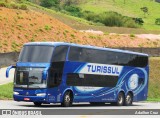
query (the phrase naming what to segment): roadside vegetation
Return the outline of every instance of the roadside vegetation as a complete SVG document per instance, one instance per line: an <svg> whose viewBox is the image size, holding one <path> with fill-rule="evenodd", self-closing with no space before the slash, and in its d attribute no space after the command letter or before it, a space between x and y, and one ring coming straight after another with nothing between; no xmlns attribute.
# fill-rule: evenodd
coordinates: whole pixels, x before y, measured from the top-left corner
<svg viewBox="0 0 160 118"><path fill-rule="evenodd" d="M47 8L54 10L59 11L65 14L81 18L86 20L91 21L97 25L112 26L120 27L137 28L143 25L143 19L141 18L136 18L125 16L122 15L116 12L111 11L99 13L98 14L90 11L90 10L83 11L83 9L81 9L78 5L82 2L75 0L65 0L67 1L59 0L51 0L45 1L47 0L41 0L40 5Z"/></svg>
<svg viewBox="0 0 160 118"><path fill-rule="evenodd" d="M157 102L155 101L160 101L160 90L159 92L160 88L159 84L160 82L160 71L159 73L160 67L160 57L150 57L149 61L150 65L150 69L149 82L148 97L147 101L152 101ZM10 84L0 85L0 99L14 99L12 98L13 92L13 83L8 83Z"/></svg>
<svg viewBox="0 0 160 118"><path fill-rule="evenodd" d="M25 9L26 7L29 11L31 10L46 14L51 16L55 18L69 26L77 30L85 30L92 29L110 33L131 34L129 33L135 34L139 34L143 33L144 34L148 33L159 34L159 17L154 18L154 21L152 20L153 23L149 23L151 22L150 18L153 16L149 15L150 17L144 18L143 15L143 11L140 10L140 8L136 8L137 12L142 14L140 15L135 15L135 13L131 13L128 11L135 11L135 4L134 9L133 9L131 5L134 4L132 0L127 1L124 8L123 4L124 5L123 1L116 1L115 0L116 4L112 1L108 0L101 0L97 2L95 1L97 0L1 0L0 3L4 4L22 4L26 6ZM100 14L105 14L107 13L109 15L104 15L106 19L107 16L112 17L112 19L115 19L123 25L117 26L112 23L111 24L106 26L107 25L102 22L98 22L103 20L100 19L100 17L98 21L96 16ZM155 7L152 7L157 9L157 4L159 3L156 3L152 1L152 4L150 5ZM91 20L87 20L86 18L91 15L90 14L90 13L94 16ZM149 24L153 26L150 28L145 28L147 23L147 25ZM120 18L115 15L113 17L112 13L115 14L113 13L119 14ZM158 14L159 10L154 10L155 14ZM151 10L150 7L146 7L148 8L148 12L149 14ZM142 4L146 4L145 3L146 0L142 0ZM148 6L146 5L142 5L140 7L144 6ZM129 5L129 8L127 7L126 6ZM123 7L123 13L122 11L121 7L122 9ZM148 21L146 23L146 20L150 20ZM156 25L157 23L156 28L155 27L155 23ZM123 20L123 19L127 19L128 20ZM43 3L43 1L47 1L45 2ZM59 1L58 3L55 1ZM121 19L119 20L116 19ZM133 28L130 27L135 27Z"/></svg>
<svg viewBox="0 0 160 118"><path fill-rule="evenodd" d="M149 81L149 88L148 97L149 95L148 100L151 101L160 101L160 83L159 85L160 81L160 57L151 57L149 62L150 66Z"/></svg>
<svg viewBox="0 0 160 118"><path fill-rule="evenodd" d="M23 3L25 1L23 0L1 0L0 3L0 7L4 7L8 8L15 9L27 10L28 9L27 5Z"/></svg>
<svg viewBox="0 0 160 118"><path fill-rule="evenodd" d="M10 52L17 52L21 49L23 44L27 42L42 41L54 41L69 42L73 43L91 45L105 47L156 47L160 47L160 40L143 39L138 37L134 33L130 31L132 29L133 32L133 28L129 29L113 27L113 28L109 27L107 28L109 32L105 32L100 34L94 33L88 33L81 31L76 30L68 25L65 25L69 23L69 24L73 25L74 24L79 28L85 28L88 23L83 21L81 22L76 22L72 18L72 16L69 17L61 13L60 12L56 13L52 10L51 10L44 8L45 10L41 9L44 7L39 7L37 8L33 6L33 7L27 3L29 10L11 9L3 7L0 7L0 51L1 53ZM129 34L122 35L120 34L110 34L110 32L116 32L124 31L128 31ZM55 16L59 17L60 21L54 18ZM104 25L99 27L104 28ZM99 28L95 30L99 30ZM87 30L89 29L85 29L83 30ZM96 25L95 28L97 27Z"/></svg>
<svg viewBox="0 0 160 118"><path fill-rule="evenodd" d="M90 11L96 13L101 13L109 11L113 11L123 15L123 16L127 16L137 18L142 18L144 22L142 28L144 28L148 30L159 30L160 28L159 24L159 20L158 19L160 18L159 14L160 14L159 6L160 8L160 3L156 2L154 1L156 0L136 0L138 1L132 0L128 0L124 2L124 0L82 0L83 2L77 6L79 7L84 11Z"/></svg>
<svg viewBox="0 0 160 118"><path fill-rule="evenodd" d="M2 85L0 85L0 100L8 100L13 99L13 82L10 83Z"/></svg>
<svg viewBox="0 0 160 118"><path fill-rule="evenodd" d="M58 11L65 14L70 15L81 18L86 20L91 21L97 25L98 26L104 25L105 26L127 27L132 28L144 28L148 30L159 30L159 17L160 11L158 10L159 8L160 3L158 3L154 1L145 0L137 1L133 0L129 0L125 2L122 0L117 1L115 0L98 0L100 1L94 0L46 0L37 0L39 1L38 3L33 0L30 0L30 1L40 5L47 8L51 9L55 11ZM105 20L108 23L104 23Z"/></svg>

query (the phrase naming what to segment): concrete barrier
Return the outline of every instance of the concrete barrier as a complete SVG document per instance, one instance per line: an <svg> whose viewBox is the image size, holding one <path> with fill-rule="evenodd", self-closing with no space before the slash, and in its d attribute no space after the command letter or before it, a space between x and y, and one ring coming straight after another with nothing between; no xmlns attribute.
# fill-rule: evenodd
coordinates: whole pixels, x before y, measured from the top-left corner
<svg viewBox="0 0 160 118"><path fill-rule="evenodd" d="M145 53L149 55L149 56L156 57L160 57L160 48L133 48L125 47L123 47L118 49L127 50L128 50L136 52Z"/></svg>
<svg viewBox="0 0 160 118"><path fill-rule="evenodd" d="M0 53L0 67L2 67L12 65L16 63L18 59L19 53L20 52L10 52L8 53Z"/></svg>

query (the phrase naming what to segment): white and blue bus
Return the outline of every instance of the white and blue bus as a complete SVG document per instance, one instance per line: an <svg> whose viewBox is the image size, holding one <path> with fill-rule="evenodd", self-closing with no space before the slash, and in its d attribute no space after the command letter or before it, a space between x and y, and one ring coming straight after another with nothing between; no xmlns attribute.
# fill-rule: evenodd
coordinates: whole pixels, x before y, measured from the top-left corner
<svg viewBox="0 0 160 118"><path fill-rule="evenodd" d="M22 101L33 102L36 106L40 106L41 104L60 103L66 107L71 106L73 102L88 102L93 105L99 104L110 103L115 104L119 106L126 105L132 105L132 102L137 101L142 101L147 99L148 91L149 68L148 61L148 55L146 54L116 49L105 48L90 46L59 42L33 42L24 44L23 48L20 54L18 61L15 66L11 66L7 68L6 74L7 78L9 75L9 71L11 68L15 68L14 87L13 97L15 101Z"/></svg>

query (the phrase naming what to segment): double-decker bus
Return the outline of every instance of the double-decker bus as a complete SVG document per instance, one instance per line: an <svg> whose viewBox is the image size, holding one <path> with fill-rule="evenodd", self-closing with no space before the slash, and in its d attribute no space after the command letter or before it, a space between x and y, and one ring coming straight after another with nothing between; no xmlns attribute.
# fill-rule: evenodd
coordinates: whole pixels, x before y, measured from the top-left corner
<svg viewBox="0 0 160 118"><path fill-rule="evenodd" d="M33 42L24 44L23 48L20 53L18 61L15 66L9 66L6 71L6 75L8 78L10 69L15 68L14 86L13 97L15 101L22 101L33 102L36 106L40 106L42 104L57 103L61 103L65 107L71 106L73 102L88 102L93 105L98 104L103 104L107 102L120 106L125 105L127 106L132 105L132 102L137 101L142 101L147 99L148 89L149 70L148 59L148 55L146 54L116 49L105 48L68 43L58 42Z"/></svg>

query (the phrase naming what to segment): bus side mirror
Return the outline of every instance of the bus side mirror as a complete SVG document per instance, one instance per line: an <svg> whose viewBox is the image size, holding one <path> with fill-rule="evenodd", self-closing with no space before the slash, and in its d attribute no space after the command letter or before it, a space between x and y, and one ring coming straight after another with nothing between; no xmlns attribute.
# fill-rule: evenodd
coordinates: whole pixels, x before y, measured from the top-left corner
<svg viewBox="0 0 160 118"><path fill-rule="evenodd" d="M49 67L46 67L42 73L42 80L46 80L48 75L48 71Z"/></svg>
<svg viewBox="0 0 160 118"><path fill-rule="evenodd" d="M9 66L6 71L6 78L10 77L9 76L9 73L12 68L16 68L16 66Z"/></svg>

